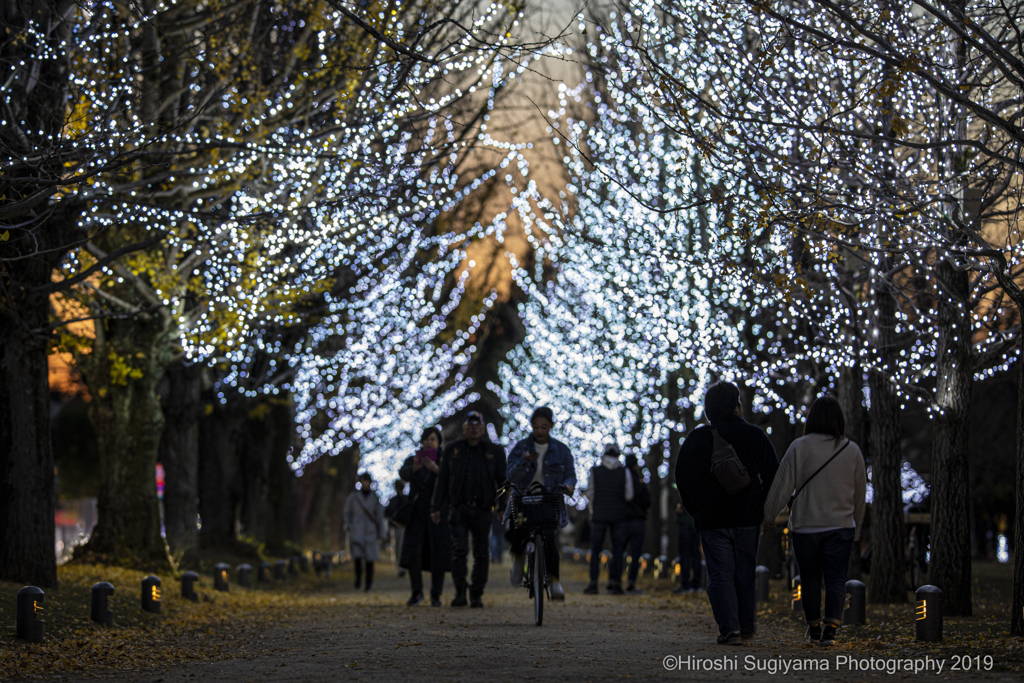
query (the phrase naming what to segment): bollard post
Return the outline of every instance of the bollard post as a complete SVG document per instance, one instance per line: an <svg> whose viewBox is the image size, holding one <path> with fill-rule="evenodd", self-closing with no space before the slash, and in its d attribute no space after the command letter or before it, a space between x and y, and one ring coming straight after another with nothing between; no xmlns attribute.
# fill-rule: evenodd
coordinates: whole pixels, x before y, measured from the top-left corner
<svg viewBox="0 0 1024 683"><path fill-rule="evenodd" d="M846 582L846 589L848 596L848 603L843 615L843 624L860 624L862 625L866 623L866 587L863 582L856 580L851 580Z"/></svg>
<svg viewBox="0 0 1024 683"><path fill-rule="evenodd" d="M916 590L916 642L941 642L943 638L942 605L942 592L938 587L931 585L925 585Z"/></svg>
<svg viewBox="0 0 1024 683"><path fill-rule="evenodd" d="M229 592L229 576L230 566L225 563L217 563L214 568L214 589L223 592Z"/></svg>
<svg viewBox="0 0 1024 683"><path fill-rule="evenodd" d="M334 563L335 557L335 553L328 553L324 555L324 568L327 579L331 579L332 575L332 571Z"/></svg>
<svg viewBox="0 0 1024 683"><path fill-rule="evenodd" d="M259 568L257 579L262 583L271 581L271 566L269 562L264 561L260 563Z"/></svg>
<svg viewBox="0 0 1024 683"><path fill-rule="evenodd" d="M288 561L288 565L287 570L289 575L294 576L298 576L299 572L299 557L295 556L291 556Z"/></svg>
<svg viewBox="0 0 1024 683"><path fill-rule="evenodd" d="M250 576L252 571L252 566L248 564L243 564L238 566L237 571L237 582L240 587L251 588L251 580Z"/></svg>
<svg viewBox="0 0 1024 683"><path fill-rule="evenodd" d="M28 586L21 589L17 594L16 637L21 639L36 643L43 643L44 631L44 622L38 618L45 598L44 592L37 587Z"/></svg>
<svg viewBox="0 0 1024 683"><path fill-rule="evenodd" d="M113 626L113 613L108 607L108 598L114 594L114 586L108 582L98 582L91 587L91 620L108 626Z"/></svg>
<svg viewBox="0 0 1024 683"><path fill-rule="evenodd" d="M309 563L308 559L305 554L299 556L300 570L304 573L309 573Z"/></svg>
<svg viewBox="0 0 1024 683"><path fill-rule="evenodd" d="M155 614L159 614L161 610L161 578L151 575L142 580L141 601L142 610L148 612Z"/></svg>
<svg viewBox="0 0 1024 683"><path fill-rule="evenodd" d="M701 559L701 576L700 581L702 590L706 591L708 586L709 579L708 574L706 560Z"/></svg>
<svg viewBox="0 0 1024 683"><path fill-rule="evenodd" d="M312 552L312 562L314 570L316 576L319 577L323 570L324 566L322 555L317 549Z"/></svg>
<svg viewBox="0 0 1024 683"><path fill-rule="evenodd" d="M193 602L198 602L199 597L195 590L194 586L195 582L199 579L199 575L193 571L187 571L180 577L181 585L181 594L182 598L189 600Z"/></svg>
<svg viewBox="0 0 1024 683"><path fill-rule="evenodd" d="M770 585L769 583L770 571L766 566L761 565L756 567L755 572L755 603L766 603L769 601Z"/></svg>
<svg viewBox="0 0 1024 683"><path fill-rule="evenodd" d="M792 610L793 616L803 618L804 616L802 605L802 589L800 576L796 575L793 579L792 602Z"/></svg>
<svg viewBox="0 0 1024 683"><path fill-rule="evenodd" d="M670 577L671 568L668 557L664 555L662 555L657 558L658 573L656 578L661 579L665 579Z"/></svg>
<svg viewBox="0 0 1024 683"><path fill-rule="evenodd" d="M680 557L677 556L672 562L672 577L673 583L677 583L680 581L682 572Z"/></svg>
<svg viewBox="0 0 1024 683"><path fill-rule="evenodd" d="M650 577L654 571L654 565L653 556L649 553L644 553L641 557L641 566L643 577Z"/></svg>
<svg viewBox="0 0 1024 683"><path fill-rule="evenodd" d="M274 562L274 578L278 580L284 580L286 577L286 572L287 560L281 559Z"/></svg>

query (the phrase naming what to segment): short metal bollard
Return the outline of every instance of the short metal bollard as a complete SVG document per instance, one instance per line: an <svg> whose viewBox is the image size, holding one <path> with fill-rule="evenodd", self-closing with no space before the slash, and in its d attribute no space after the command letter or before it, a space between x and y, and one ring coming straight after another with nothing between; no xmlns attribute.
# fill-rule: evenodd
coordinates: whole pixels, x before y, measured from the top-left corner
<svg viewBox="0 0 1024 683"><path fill-rule="evenodd" d="M916 642L941 642L943 638L942 605L942 590L932 585L925 585L916 590Z"/></svg>
<svg viewBox="0 0 1024 683"><path fill-rule="evenodd" d="M199 602L199 597L194 588L195 582L199 580L199 575L193 571L187 571L180 577L181 585L181 594L182 598L195 602Z"/></svg>
<svg viewBox="0 0 1024 683"><path fill-rule="evenodd" d="M662 555L657 558L657 567L658 569L657 578L662 579L668 579L671 575L671 566L669 562L669 557Z"/></svg>
<svg viewBox="0 0 1024 683"><path fill-rule="evenodd" d="M653 557L650 553L646 553L641 556L641 566L643 577L650 577L654 571L654 561Z"/></svg>
<svg viewBox="0 0 1024 683"><path fill-rule="evenodd" d="M804 614L802 604L802 589L800 576L798 575L793 578L792 603L792 612L794 617L799 617L803 618Z"/></svg>
<svg viewBox="0 0 1024 683"><path fill-rule="evenodd" d="M334 563L335 555L334 553L326 553L323 557L324 566L324 570L326 578L329 579L332 577L332 572Z"/></svg>
<svg viewBox="0 0 1024 683"><path fill-rule="evenodd" d="M161 610L161 587L162 583L160 578L151 574L142 580L141 601L142 610L154 614L159 614Z"/></svg>
<svg viewBox="0 0 1024 683"><path fill-rule="evenodd" d="M848 597L848 602L843 614L843 624L858 624L862 625L866 623L866 587L863 582L856 580L851 580L846 582L846 590Z"/></svg>
<svg viewBox="0 0 1024 683"><path fill-rule="evenodd" d="M701 559L701 573L700 582L701 588L705 591L707 590L709 581L709 576L708 574L706 560Z"/></svg>
<svg viewBox="0 0 1024 683"><path fill-rule="evenodd" d="M299 572L299 557L295 556L291 556L288 561L288 566L287 570L289 575L294 576L298 576Z"/></svg>
<svg viewBox="0 0 1024 683"><path fill-rule="evenodd" d="M308 558L304 555L300 555L299 558L300 570L304 573L309 573L309 563Z"/></svg>
<svg viewBox="0 0 1024 683"><path fill-rule="evenodd" d="M278 580L284 580L286 577L286 573L287 561L282 559L275 561L274 566L274 578Z"/></svg>
<svg viewBox="0 0 1024 683"><path fill-rule="evenodd" d="M682 569L680 557L677 557L672 560L672 578L674 583L678 583L680 581L682 573Z"/></svg>
<svg viewBox="0 0 1024 683"><path fill-rule="evenodd" d="M258 581L262 583L271 581L271 566L269 562L264 561L260 563L257 577Z"/></svg>
<svg viewBox="0 0 1024 683"><path fill-rule="evenodd" d="M251 588L251 578L252 566L246 563L238 566L237 571L237 582L240 587Z"/></svg>
<svg viewBox="0 0 1024 683"><path fill-rule="evenodd" d="M37 587L28 586L21 589L17 594L16 637L21 639L36 643L43 643L44 631L44 622L38 618L44 602L44 592Z"/></svg>
<svg viewBox="0 0 1024 683"><path fill-rule="evenodd" d="M770 586L769 580L770 576L770 570L765 566L761 565L756 567L755 572L755 603L765 603L769 602Z"/></svg>
<svg viewBox="0 0 1024 683"><path fill-rule="evenodd" d="M223 563L217 563L214 568L214 589L223 592L229 592L229 577L230 565Z"/></svg>
<svg viewBox="0 0 1024 683"><path fill-rule="evenodd" d="M108 582L98 582L91 587L91 608L90 615L93 622L99 623L109 626L113 626L113 612L108 607L108 598L114 594L114 586Z"/></svg>

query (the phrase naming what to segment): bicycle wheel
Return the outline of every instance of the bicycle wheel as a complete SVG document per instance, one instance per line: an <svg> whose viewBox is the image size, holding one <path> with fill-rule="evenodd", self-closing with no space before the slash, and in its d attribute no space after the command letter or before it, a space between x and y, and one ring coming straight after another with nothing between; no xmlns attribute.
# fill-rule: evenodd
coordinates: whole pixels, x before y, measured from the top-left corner
<svg viewBox="0 0 1024 683"><path fill-rule="evenodd" d="M537 626L541 626L543 618L544 585L546 574L546 570L544 562L544 549L542 536L539 532L535 534L534 541L535 548L533 560L533 581L532 590L534 595L535 615L535 621Z"/></svg>

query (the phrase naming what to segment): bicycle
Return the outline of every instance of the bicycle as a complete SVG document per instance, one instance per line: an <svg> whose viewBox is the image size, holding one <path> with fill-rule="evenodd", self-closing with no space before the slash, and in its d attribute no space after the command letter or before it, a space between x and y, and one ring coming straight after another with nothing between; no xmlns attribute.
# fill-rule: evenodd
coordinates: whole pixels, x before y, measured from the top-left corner
<svg viewBox="0 0 1024 683"><path fill-rule="evenodd" d="M562 491L546 492L540 483L532 483L525 494L512 496L512 507L511 522L516 528L527 530L530 535L525 545L526 563L526 571L523 582L534 602L536 626L541 626L543 621L543 609L545 593L550 600L549 588L550 584L545 565L544 540L543 535L545 531L558 529L558 520L560 509L564 502Z"/></svg>

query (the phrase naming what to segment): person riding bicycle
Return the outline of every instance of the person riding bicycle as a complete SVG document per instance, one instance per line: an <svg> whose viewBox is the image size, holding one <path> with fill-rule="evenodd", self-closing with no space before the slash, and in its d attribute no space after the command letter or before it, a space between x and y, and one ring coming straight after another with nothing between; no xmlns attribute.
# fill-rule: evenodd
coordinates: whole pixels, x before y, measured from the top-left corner
<svg viewBox="0 0 1024 683"><path fill-rule="evenodd" d="M552 409L544 405L535 409L531 417L532 434L515 444L508 458L507 477L515 490L514 495L522 496L535 483L541 484L546 492L560 491L572 497L577 482L573 457L567 445L549 436L554 423ZM528 530L518 529L511 525L511 500L503 518L509 530L506 537L509 542L513 560L510 580L513 587L522 585L525 563L525 546L528 539ZM564 591L559 582L559 554L555 540L555 530L545 530L543 534L544 555L551 599L564 601ZM568 516L563 503L559 511L558 525L560 529L568 525Z"/></svg>

